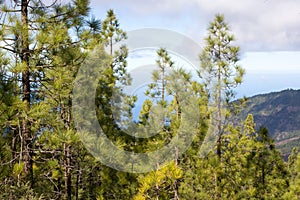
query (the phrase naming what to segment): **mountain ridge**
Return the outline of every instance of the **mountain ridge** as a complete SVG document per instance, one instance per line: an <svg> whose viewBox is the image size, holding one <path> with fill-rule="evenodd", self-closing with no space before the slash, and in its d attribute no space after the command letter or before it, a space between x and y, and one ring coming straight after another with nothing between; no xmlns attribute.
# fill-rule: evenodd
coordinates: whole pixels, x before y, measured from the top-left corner
<svg viewBox="0 0 300 200"><path fill-rule="evenodd" d="M266 127L269 131L270 136L274 139L276 145L283 155L288 155L293 147L300 146L300 90L290 89L285 89L285 90L256 95L247 98L246 105L242 110L239 116L245 118L247 114L252 114L254 118L256 124L256 128L262 127Z"/></svg>

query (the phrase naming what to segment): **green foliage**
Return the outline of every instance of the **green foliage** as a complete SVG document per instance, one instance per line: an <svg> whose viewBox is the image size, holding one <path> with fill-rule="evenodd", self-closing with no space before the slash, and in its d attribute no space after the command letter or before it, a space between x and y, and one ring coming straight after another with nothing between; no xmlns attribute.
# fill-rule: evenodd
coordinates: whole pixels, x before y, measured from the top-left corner
<svg viewBox="0 0 300 200"><path fill-rule="evenodd" d="M208 30L208 35L205 39L206 45L200 55L201 67L199 73L200 78L203 78L205 84L209 89L210 96L216 100L220 98L228 102L234 97L234 93L233 89L237 86L242 83L242 78L245 72L245 70L238 64L239 58L239 47L232 44L234 41L234 36L230 33L230 29L228 25L224 20L224 16L219 14L215 16L215 18L210 24ZM222 93L221 98L219 93Z"/></svg>
<svg viewBox="0 0 300 200"><path fill-rule="evenodd" d="M117 43L127 38L127 36L125 32L121 29L120 30L120 25L118 20L113 10L111 9L107 11L106 19L103 21L102 26L101 34L105 45L109 46L110 49L109 50L111 57L113 54L113 50L112 48L113 44Z"/></svg>
<svg viewBox="0 0 300 200"><path fill-rule="evenodd" d="M143 104L142 107L141 111L140 112L139 118L139 122L144 125L147 125L149 121L150 113L151 108L153 105L152 101L148 99L146 99Z"/></svg>
<svg viewBox="0 0 300 200"><path fill-rule="evenodd" d="M295 200L300 198L300 156L299 152L296 158L295 157L295 152L296 150L293 151L294 154L291 154L289 161L290 161L290 166L289 166L291 174L291 181L288 189L284 195L284 199L288 199Z"/></svg>
<svg viewBox="0 0 300 200"><path fill-rule="evenodd" d="M202 152L202 146L211 147L211 143L206 144L205 137L211 128L209 123L214 117L208 105L214 100L228 100L233 97L233 89L241 83L244 70L237 64L239 48L233 45L233 38L223 16L217 15L208 30L209 34L206 40L206 46L200 56L202 64L199 74L203 79L202 83L192 80L191 74L182 69L175 69L171 58L166 49L161 48L157 52L157 59L158 70L153 72L153 83L147 92L150 98L144 101L137 125L139 130L146 130L151 123L156 129L157 135L149 138L133 138L120 129L132 120L132 109L137 98L122 93L122 86L130 84L131 80L127 70L128 49L124 46L115 49L115 44L127 38L125 31L120 28L119 20L113 10L109 10L104 21L89 16L89 0L75 0L65 4L55 3L48 7L38 0L22 0L2 8L0 38L2 42L0 56L0 199L137 199L283 199L299 199L300 158L296 150L292 152L288 164L284 163L266 129L262 128L256 132L254 121L255 116L249 115L244 123L227 124L222 127L225 134L220 134L220 155L216 154L217 146L213 147L212 151ZM97 83L95 108L99 122L108 138L118 147L139 153L157 150L170 142L178 133L183 122L181 98L180 93L172 88L180 86L195 96L199 124L192 144L184 155L178 155L178 148L173 149L172 163L157 163L158 169L145 174L136 174L117 171L101 164L86 150L77 132L73 121L72 104L74 81L81 64L87 64L102 73ZM25 15L20 12L26 5L28 10L27 20ZM283 99L275 97L274 103L281 105ZM85 139L95 142L91 136ZM105 47L109 48L109 53L104 52ZM196 112L190 108L189 112Z"/></svg>
<svg viewBox="0 0 300 200"><path fill-rule="evenodd" d="M45 199L44 196L36 193L31 189L28 183L25 183L21 185L16 186L6 185L2 185L2 182L0 185L1 194L0 195L0 199L20 200L29 200L27 199L34 200L41 200Z"/></svg>
<svg viewBox="0 0 300 200"><path fill-rule="evenodd" d="M224 145L221 137L226 133L226 127L228 123L227 119L231 113L235 113L228 109L228 105L235 95L234 90L238 85L242 83L242 79L245 71L238 63L239 59L239 47L233 45L234 38L227 23L226 23L223 15L217 14L214 19L210 24L208 28L208 35L205 39L205 46L200 54L199 58L201 63L198 73L199 76L202 80L208 96L210 108L210 131L217 135L217 147L216 152L220 162L217 167L221 169L223 168L222 155L222 149ZM215 179L216 179L215 186L215 196L212 198L221 199L222 191L224 187L221 170L216 170Z"/></svg>
<svg viewBox="0 0 300 200"><path fill-rule="evenodd" d="M284 191L287 187L287 173L284 162L279 153L274 147L274 143L270 138L266 129L260 129L257 133L254 128L255 126L252 115L249 115L245 122L243 129L230 127L230 134L225 137L224 138L227 144L224 150L224 158L223 156L225 167L225 173L228 178L224 187L227 198L239 197L251 197L257 199L278 199L282 197Z"/></svg>
<svg viewBox="0 0 300 200"><path fill-rule="evenodd" d="M176 180L180 179L182 176L182 170L177 166L175 162L171 162L166 166L156 171L147 173L146 175L142 176L139 177L138 180L140 184L137 195L132 199L136 199L135 200L147 199L147 197L156 197L156 199L170 199L172 195L173 194L168 194L168 190L167 188L175 184L176 184Z"/></svg>
<svg viewBox="0 0 300 200"><path fill-rule="evenodd" d="M204 158L196 160L195 165L196 169L184 175L185 178L183 184L186 180L188 185L181 184L180 193L182 199L201 199L205 198L212 199L227 199L281 199L288 186L289 179L285 164L278 151L274 148L274 144L263 128L258 133L254 128L255 126L252 115L249 115L243 125L237 126L229 125L226 129L227 134L222 136L222 154L220 159L213 151ZM197 175L192 174L197 172Z"/></svg>
<svg viewBox="0 0 300 200"><path fill-rule="evenodd" d="M156 60L158 67L158 69L153 71L152 73L152 77L153 83L149 85L149 87L145 94L150 97L156 99L156 101L160 103L163 107L165 107L167 102L166 103L167 89L167 82L168 74L173 67L174 63L171 59L168 53L165 48L161 48L157 51L158 59Z"/></svg>

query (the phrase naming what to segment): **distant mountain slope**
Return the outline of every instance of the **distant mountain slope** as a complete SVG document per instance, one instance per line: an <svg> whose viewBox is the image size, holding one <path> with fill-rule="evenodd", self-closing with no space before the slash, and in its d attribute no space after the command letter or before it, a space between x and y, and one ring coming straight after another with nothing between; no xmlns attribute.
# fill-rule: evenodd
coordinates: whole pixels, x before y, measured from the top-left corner
<svg viewBox="0 0 300 200"><path fill-rule="evenodd" d="M290 89L279 92L273 92L271 93L258 95L248 98L245 108L240 115L245 116L249 113L253 114L255 122L257 127L264 126L269 130L270 135L274 138L278 148L282 151L283 154L288 154L293 146L300 146L300 90L294 90Z"/></svg>
<svg viewBox="0 0 300 200"><path fill-rule="evenodd" d="M247 100L247 106L243 113L251 113L254 115L255 121L258 126L264 126L268 128L269 132L272 136L285 131L291 131L300 130L300 90L286 90L279 92L274 92L266 94L259 95L251 97Z"/></svg>

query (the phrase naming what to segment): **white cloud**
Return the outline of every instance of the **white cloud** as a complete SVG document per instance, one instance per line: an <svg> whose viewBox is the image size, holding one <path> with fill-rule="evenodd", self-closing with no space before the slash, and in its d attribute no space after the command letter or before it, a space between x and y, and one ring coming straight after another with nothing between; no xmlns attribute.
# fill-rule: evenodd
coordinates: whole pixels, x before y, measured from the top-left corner
<svg viewBox="0 0 300 200"><path fill-rule="evenodd" d="M162 14L175 13L180 11L190 3L188 3L183 0L163 0L159 1L155 0L147 0L143 1L131 0L122 1L116 0L91 0L92 5L106 6L110 6L110 8L121 7L125 10L127 10L133 12L132 14L146 15L155 13Z"/></svg>
<svg viewBox="0 0 300 200"><path fill-rule="evenodd" d="M216 13L223 13L232 28L233 33L244 50L300 50L300 0L294 0L216 0L212 1L206 0L163 0L159 1L155 0L144 0L146 1L132 0L123 1L115 0L92 0L92 6L110 8L115 8L122 16L126 16L126 20L132 20L125 23L138 28L147 25L159 26L183 32L197 39L202 39L204 35L203 31Z"/></svg>
<svg viewBox="0 0 300 200"><path fill-rule="evenodd" d="M246 71L251 73L255 72L273 74L273 73L284 74L300 74L300 64L299 62L300 52L249 52L245 54L244 53L242 60L241 59L242 64L246 69Z"/></svg>

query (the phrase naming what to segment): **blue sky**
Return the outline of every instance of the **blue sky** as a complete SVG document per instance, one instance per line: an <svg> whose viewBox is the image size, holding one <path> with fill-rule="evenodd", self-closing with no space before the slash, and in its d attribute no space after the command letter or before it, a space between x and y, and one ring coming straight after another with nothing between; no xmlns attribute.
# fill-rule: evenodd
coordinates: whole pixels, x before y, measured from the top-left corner
<svg viewBox="0 0 300 200"><path fill-rule="evenodd" d="M159 28L172 30L188 36L195 41L201 46L203 46L203 39L206 35L206 28L216 13L222 13L229 24L236 39L236 44L241 47L241 62L247 73L244 83L238 90L238 96L246 96L289 88L300 89L300 83L300 48L300 0L294 0L216 0L212 1L206 0L162 0L158 1L154 0L91 0L92 14L101 19L104 19L108 9L114 9L120 22L122 28L127 31L143 28Z"/></svg>

